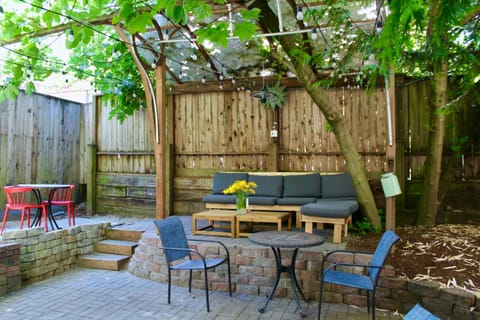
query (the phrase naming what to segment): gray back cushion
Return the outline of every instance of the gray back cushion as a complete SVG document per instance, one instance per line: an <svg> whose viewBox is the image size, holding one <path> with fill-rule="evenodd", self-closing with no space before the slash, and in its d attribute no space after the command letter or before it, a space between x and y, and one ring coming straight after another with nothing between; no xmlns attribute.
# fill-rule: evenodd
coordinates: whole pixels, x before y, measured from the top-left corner
<svg viewBox="0 0 480 320"><path fill-rule="evenodd" d="M356 197L356 195L352 179L350 173L342 173L344 174L322 175L322 198L335 198Z"/></svg>
<svg viewBox="0 0 480 320"><path fill-rule="evenodd" d="M281 197L283 189L283 176L278 176L256 175L249 175L249 182L252 181L258 185L255 189L255 196Z"/></svg>
<svg viewBox="0 0 480 320"><path fill-rule="evenodd" d="M321 198L321 177L319 173L314 173L312 174L292 175L288 175L284 176L284 182L283 197L308 197Z"/></svg>
<svg viewBox="0 0 480 320"><path fill-rule="evenodd" d="M233 183L238 180L248 180L248 174L246 173L232 173L218 172L214 174L212 193L215 194L223 194L223 190L227 188Z"/></svg>

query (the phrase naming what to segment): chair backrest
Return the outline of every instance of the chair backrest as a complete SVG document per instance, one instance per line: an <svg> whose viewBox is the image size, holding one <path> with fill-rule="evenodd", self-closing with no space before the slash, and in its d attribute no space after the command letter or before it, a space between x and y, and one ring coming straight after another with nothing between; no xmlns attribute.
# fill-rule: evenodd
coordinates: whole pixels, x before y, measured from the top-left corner
<svg viewBox="0 0 480 320"><path fill-rule="evenodd" d="M25 199L28 192L32 191L32 187L23 187L9 186L5 186L4 189L6 194L6 198L7 204L11 209L20 208L25 204Z"/></svg>
<svg viewBox="0 0 480 320"><path fill-rule="evenodd" d="M74 185L70 185L69 188L62 188L56 189L53 196L52 201L61 201L63 202L72 201L72 197L73 193ZM47 197L48 195L48 189L47 191Z"/></svg>
<svg viewBox="0 0 480 320"><path fill-rule="evenodd" d="M379 242L371 260L370 265L375 266L383 266L390 250L393 245L399 238L390 228L382 236ZM380 268L369 268L369 273L373 280L376 282L381 270Z"/></svg>
<svg viewBox="0 0 480 320"><path fill-rule="evenodd" d="M423 308L420 304L416 304L405 316L403 319L406 320L439 320L441 319L437 317L431 313L427 310Z"/></svg>
<svg viewBox="0 0 480 320"><path fill-rule="evenodd" d="M154 223L157 228L159 232L163 248L176 248L189 249L188 242L185 233L183 225L181 221L178 217L170 217L163 220L155 220ZM190 255L189 251L165 250L165 256L168 264L176 260L181 259Z"/></svg>

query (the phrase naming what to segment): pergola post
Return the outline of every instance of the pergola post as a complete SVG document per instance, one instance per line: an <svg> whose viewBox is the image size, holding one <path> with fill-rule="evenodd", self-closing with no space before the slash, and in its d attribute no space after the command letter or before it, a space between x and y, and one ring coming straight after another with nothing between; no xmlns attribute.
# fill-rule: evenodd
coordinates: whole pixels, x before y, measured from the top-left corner
<svg viewBox="0 0 480 320"><path fill-rule="evenodd" d="M388 121L389 139L386 149L387 172L396 172L396 119L395 84L395 76L393 68L391 68L391 72L385 78L385 87L387 98L387 106L388 110L387 114L389 117ZM386 197L385 214L385 228L394 230L396 225L396 202L395 197Z"/></svg>

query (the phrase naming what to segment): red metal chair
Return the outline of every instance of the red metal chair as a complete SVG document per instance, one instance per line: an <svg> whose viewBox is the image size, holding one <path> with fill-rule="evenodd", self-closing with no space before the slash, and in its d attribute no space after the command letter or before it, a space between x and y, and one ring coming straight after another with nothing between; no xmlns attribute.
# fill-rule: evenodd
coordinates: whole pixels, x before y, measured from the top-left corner
<svg viewBox="0 0 480 320"><path fill-rule="evenodd" d="M47 212L47 206L42 203L33 203L25 202L26 197L27 193L32 191L32 188L26 187L6 186L4 188L6 195L6 205L4 215L0 232L0 234L3 234L7 219L9 211L12 210L21 210L20 229L23 229L23 225L25 216L25 213L27 213L27 223L30 228L30 216L31 218L30 209L42 209L43 217L45 221L45 229L48 233Z"/></svg>
<svg viewBox="0 0 480 320"><path fill-rule="evenodd" d="M43 202L52 207L55 206L65 207L67 211L68 222L68 226L75 225L75 204L72 198L73 193L74 185L71 184L69 188L64 188L56 189L51 199L50 200L46 200ZM47 197L49 196L47 192Z"/></svg>

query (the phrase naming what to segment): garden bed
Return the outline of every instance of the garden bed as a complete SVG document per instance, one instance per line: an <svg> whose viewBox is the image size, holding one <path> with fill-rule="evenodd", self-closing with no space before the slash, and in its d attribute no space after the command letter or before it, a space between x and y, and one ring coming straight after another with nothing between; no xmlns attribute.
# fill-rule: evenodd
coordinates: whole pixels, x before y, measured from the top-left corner
<svg viewBox="0 0 480 320"><path fill-rule="evenodd" d="M401 237L393 248L388 258L387 263L395 268L397 275L411 280L426 281L436 281L447 287L454 287L466 289L480 294L480 225L459 225L448 224L431 227L399 227L394 231ZM365 235L350 235L347 245L348 249L364 251L374 251L381 235L372 233Z"/></svg>

